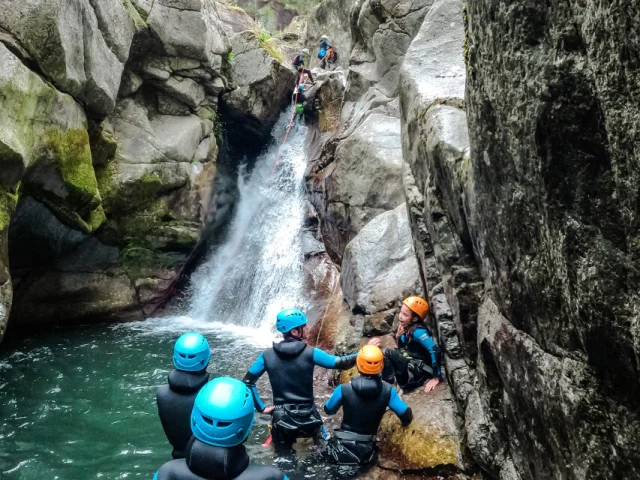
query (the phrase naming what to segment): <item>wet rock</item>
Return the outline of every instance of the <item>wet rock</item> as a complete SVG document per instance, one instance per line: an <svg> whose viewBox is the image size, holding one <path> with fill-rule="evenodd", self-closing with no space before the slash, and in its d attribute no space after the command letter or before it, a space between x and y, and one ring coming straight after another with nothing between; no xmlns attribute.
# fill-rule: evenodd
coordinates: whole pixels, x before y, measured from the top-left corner
<svg viewBox="0 0 640 480"><path fill-rule="evenodd" d="M232 49L234 56L232 67L232 81L234 88L222 97L226 120L228 121L230 140L239 146L261 146L266 142L275 123L279 117L281 110L290 102L295 83L296 73L278 50L271 39L261 45L255 32L247 32L235 35L232 39Z"/></svg>
<svg viewBox="0 0 640 480"><path fill-rule="evenodd" d="M394 331L392 329L397 309L390 309L384 311L378 312L372 315L365 316L364 322L363 335L367 337L386 335Z"/></svg>
<svg viewBox="0 0 640 480"><path fill-rule="evenodd" d="M427 395L420 389L408 394L404 394L402 398L411 408L414 416L413 423L404 428L392 412L387 412L379 428L380 466L397 470L429 470L437 468L439 472L452 474L466 470L463 460L463 447L461 443L461 435L456 423L456 405L449 386L442 383Z"/></svg>
<svg viewBox="0 0 640 480"><path fill-rule="evenodd" d="M341 282L345 300L353 312L372 313L385 309L386 305L418 290L419 274L411 240L405 205L403 204L393 210L383 213L367 224L357 236L346 247L342 265L342 275Z"/></svg>
<svg viewBox="0 0 640 480"><path fill-rule="evenodd" d="M351 136L340 142L336 149L332 163L316 174L311 183L312 198L319 210L322 220L322 231L328 251L334 259L340 259L346 246L368 222L383 212L393 209L405 201L403 191L400 181L402 164L399 120L375 113L369 117Z"/></svg>
<svg viewBox="0 0 640 480"><path fill-rule="evenodd" d="M99 115L104 116L111 112L114 108L122 74L134 33L133 21L120 0L93 1L79 0L71 3L61 0L32 0L16 2L11 0L1 0L0 9L4 12L0 19L0 28L22 46L41 71L61 90L69 93Z"/></svg>

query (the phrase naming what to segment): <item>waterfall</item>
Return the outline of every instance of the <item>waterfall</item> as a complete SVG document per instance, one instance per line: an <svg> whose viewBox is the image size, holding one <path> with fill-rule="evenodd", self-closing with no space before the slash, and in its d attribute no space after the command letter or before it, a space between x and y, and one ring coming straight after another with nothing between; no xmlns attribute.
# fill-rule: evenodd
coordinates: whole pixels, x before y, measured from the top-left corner
<svg viewBox="0 0 640 480"><path fill-rule="evenodd" d="M281 309L292 307L305 308L301 235L307 201L304 186L305 159L304 146L306 127L297 123L293 126L275 169L276 157L290 119L290 112L285 111L272 131L273 140L269 148L257 160L254 169L249 173L242 166L239 175L239 199L235 215L223 242L193 274L189 287L187 316L198 322L216 322L270 331L275 323L275 316Z"/></svg>

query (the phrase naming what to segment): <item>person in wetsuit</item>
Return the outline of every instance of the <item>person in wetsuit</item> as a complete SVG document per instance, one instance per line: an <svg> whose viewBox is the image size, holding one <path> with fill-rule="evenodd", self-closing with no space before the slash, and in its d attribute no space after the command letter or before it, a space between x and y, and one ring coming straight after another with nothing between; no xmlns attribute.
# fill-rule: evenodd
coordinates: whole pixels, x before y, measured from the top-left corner
<svg viewBox="0 0 640 480"><path fill-rule="evenodd" d="M203 387L197 396L191 416L191 422L193 437L186 448L186 458L167 462L157 472L152 480L287 480L286 476L275 467L250 465L250 460L243 444L250 433L254 420L254 407L251 393L248 387L240 381L229 377L220 377L213 380Z"/></svg>
<svg viewBox="0 0 640 480"><path fill-rule="evenodd" d="M261 354L245 375L244 380L254 394L255 406L259 412L272 413L271 433L274 446L279 457L292 452L292 446L298 438L318 438L323 423L314 402L313 375L315 365L330 369L348 369L355 365L357 354L341 357L331 355L320 349L309 346L305 343L307 319L303 312L297 309L286 309L277 314L276 329L283 334L284 339ZM272 388L274 406L266 408L257 391L256 382L266 371Z"/></svg>
<svg viewBox="0 0 640 480"><path fill-rule="evenodd" d="M304 91L305 87L301 83L294 92L293 97L295 105L296 114L303 115L304 113L304 104L306 100L306 95L305 97Z"/></svg>
<svg viewBox="0 0 640 480"><path fill-rule="evenodd" d="M158 412L163 428L168 439L173 448L172 455L173 459L184 458L186 446L191 437L190 417L195 400L199 390L209 381L209 375L206 370L210 357L209 345L205 337L197 333L184 333L174 344L173 363L175 368L169 373L168 384L159 387L156 395Z"/></svg>
<svg viewBox="0 0 640 480"><path fill-rule="evenodd" d="M319 50L318 57L321 61L320 67L326 70L327 62L331 65L335 63L337 55L334 47L330 44L327 35L321 35L319 42Z"/></svg>
<svg viewBox="0 0 640 480"><path fill-rule="evenodd" d="M306 63L306 60L309 56L309 50L305 48L300 54L295 57L292 63L294 67L295 67L299 74L296 83L297 86L299 84L303 73L308 75L311 82L315 84L311 71L305 67Z"/></svg>
<svg viewBox="0 0 640 480"><path fill-rule="evenodd" d="M414 296L406 298L403 302L399 316L399 326L395 338L399 349L384 349L385 363L382 379L390 383L397 383L404 390L414 389L426 383L424 392L429 392L438 385L441 380L440 353L439 347L431 337L429 329L424 322L429 310L428 303L422 298ZM370 345L380 346L380 341L377 337L369 341Z"/></svg>
<svg viewBox="0 0 640 480"><path fill-rule="evenodd" d="M357 368L361 375L352 379L350 383L338 386L324 406L325 412L329 415L335 415L342 406L344 415L342 423L324 450L323 455L331 461L344 467L340 473L354 475L360 467L374 464L378 458L375 439L382 418L388 407L398 416L403 426L409 425L413 418L412 411L400 398L393 387L380 379L384 364L384 354L377 346L365 345L357 355Z"/></svg>

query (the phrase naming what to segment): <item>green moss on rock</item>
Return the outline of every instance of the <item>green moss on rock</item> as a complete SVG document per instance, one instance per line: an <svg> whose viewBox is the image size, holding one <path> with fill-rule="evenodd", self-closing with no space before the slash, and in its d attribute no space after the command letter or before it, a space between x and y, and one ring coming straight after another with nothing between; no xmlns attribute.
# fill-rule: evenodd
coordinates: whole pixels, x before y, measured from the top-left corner
<svg viewBox="0 0 640 480"><path fill-rule="evenodd" d="M18 194L9 190L0 187L0 231L4 230L9 226L11 218L15 210L17 204L18 198Z"/></svg>
<svg viewBox="0 0 640 480"><path fill-rule="evenodd" d="M148 28L147 22L148 18L148 14L143 8L139 6L135 0L122 0L126 10L128 14L133 21L136 31L144 30Z"/></svg>

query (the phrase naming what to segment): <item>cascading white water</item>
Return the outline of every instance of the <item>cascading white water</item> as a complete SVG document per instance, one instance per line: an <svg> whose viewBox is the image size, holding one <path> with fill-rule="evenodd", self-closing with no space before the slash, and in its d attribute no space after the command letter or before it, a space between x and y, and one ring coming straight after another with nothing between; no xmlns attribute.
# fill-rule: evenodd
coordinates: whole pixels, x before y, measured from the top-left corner
<svg viewBox="0 0 640 480"><path fill-rule="evenodd" d="M284 112L272 132L273 141L269 149L258 158L253 171L249 174L241 168L239 183L239 199L236 213L223 244L198 268L191 278L188 316L197 321L211 321L271 330L278 310L291 307L304 308L306 304L303 293L303 255L301 247L301 231L304 221L306 198L303 181L306 164L304 150L305 126L294 124L274 172L273 167L290 118L290 112Z"/></svg>

